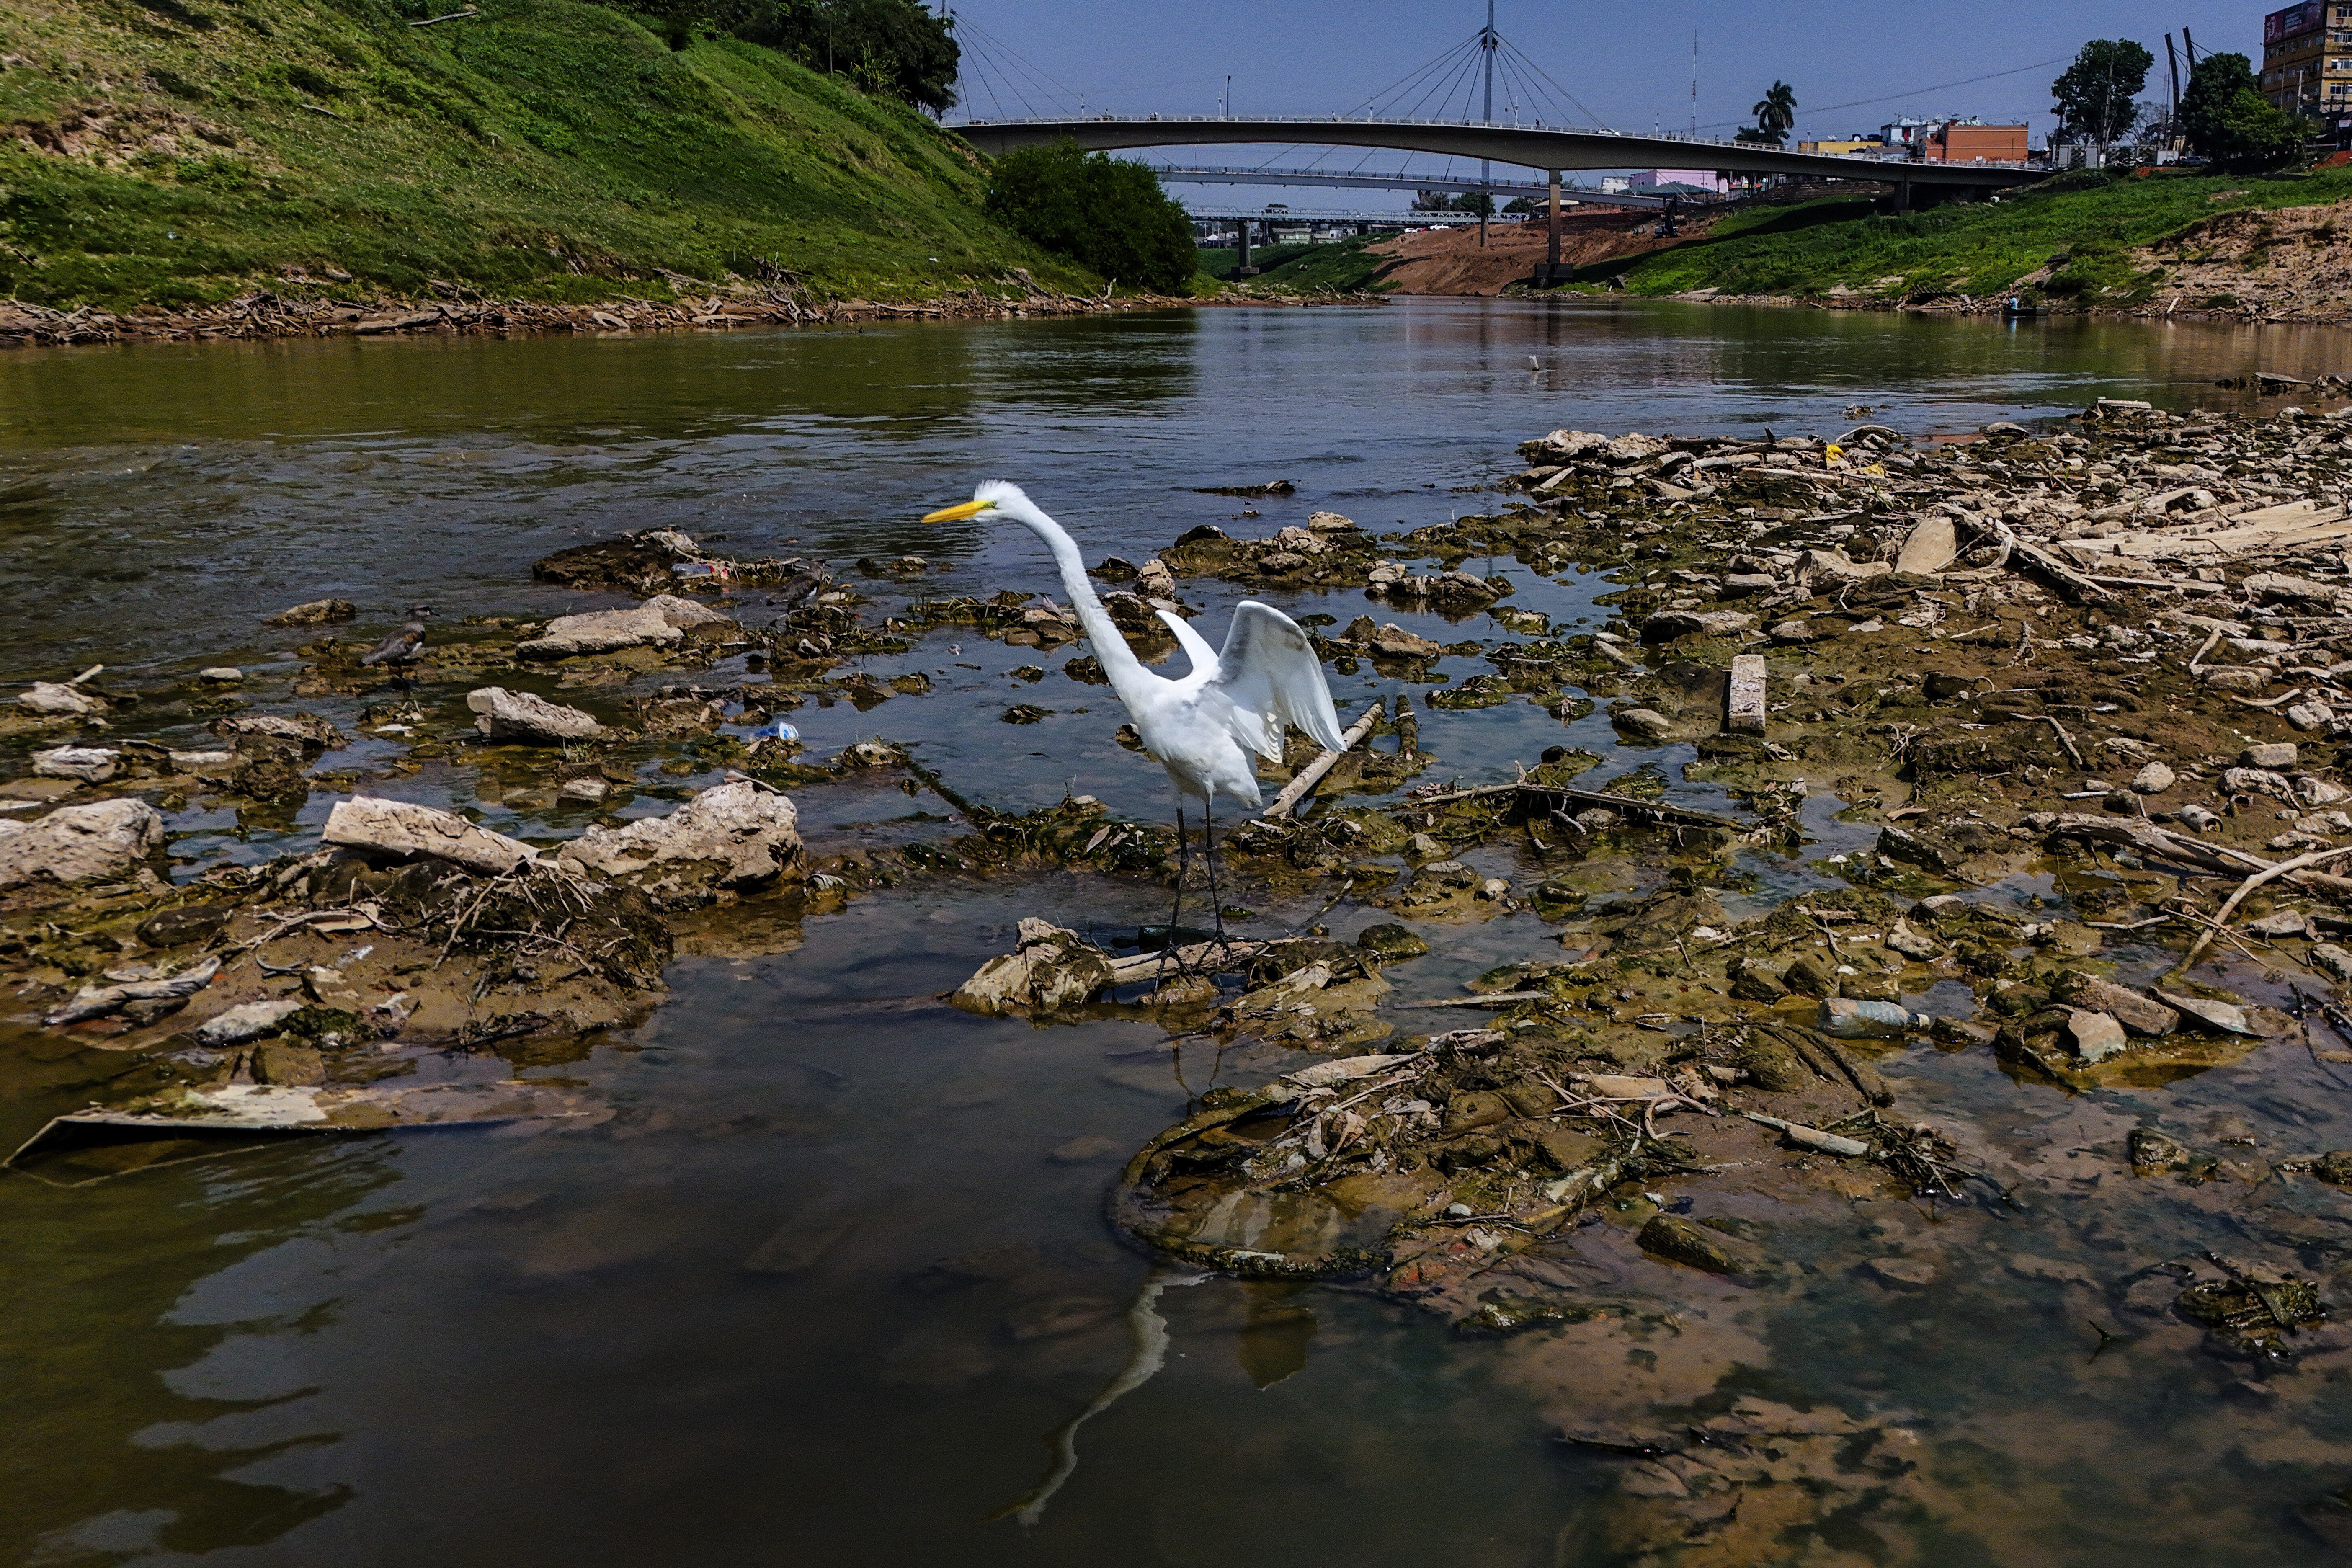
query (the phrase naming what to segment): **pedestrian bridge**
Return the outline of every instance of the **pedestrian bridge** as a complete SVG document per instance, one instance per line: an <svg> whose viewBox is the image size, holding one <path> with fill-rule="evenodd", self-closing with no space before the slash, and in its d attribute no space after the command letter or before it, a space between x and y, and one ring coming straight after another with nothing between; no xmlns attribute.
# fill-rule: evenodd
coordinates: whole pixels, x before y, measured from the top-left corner
<svg viewBox="0 0 2352 1568"><path fill-rule="evenodd" d="M2048 171L2001 163L1945 163L1796 153L1747 143L1479 122L1381 119L1248 118L1152 116L1140 118L1105 117L964 121L950 126L980 151L993 157L1017 148L1070 140L1085 151L1219 144L1308 144L1368 147L1482 159L1541 171L1640 168L1687 169L1881 182L1895 185L1898 207L1908 206L1913 187L1932 197L1977 197L2047 177Z"/></svg>

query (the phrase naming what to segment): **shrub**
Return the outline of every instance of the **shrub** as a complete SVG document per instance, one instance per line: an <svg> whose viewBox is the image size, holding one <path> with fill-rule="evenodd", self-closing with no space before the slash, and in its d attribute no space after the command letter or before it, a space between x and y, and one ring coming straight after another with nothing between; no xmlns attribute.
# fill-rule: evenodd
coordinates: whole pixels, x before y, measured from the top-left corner
<svg viewBox="0 0 2352 1568"><path fill-rule="evenodd" d="M1165 195L1151 170L1100 153L1086 154L1066 140L1052 146L1021 149L1003 156L994 166L986 200L987 211L1033 243L1069 257L1103 276L1133 287L1168 294L1183 289L1196 270L1197 258L1189 218L1181 206Z"/></svg>

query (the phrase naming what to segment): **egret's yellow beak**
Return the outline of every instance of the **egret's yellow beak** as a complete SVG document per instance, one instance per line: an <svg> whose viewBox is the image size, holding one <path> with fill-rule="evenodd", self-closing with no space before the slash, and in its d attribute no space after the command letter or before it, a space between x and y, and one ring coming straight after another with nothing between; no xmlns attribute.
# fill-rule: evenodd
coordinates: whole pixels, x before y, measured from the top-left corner
<svg viewBox="0 0 2352 1568"><path fill-rule="evenodd" d="M980 500L973 500L934 511L922 518L921 521L926 524L970 520L987 509L990 503Z"/></svg>

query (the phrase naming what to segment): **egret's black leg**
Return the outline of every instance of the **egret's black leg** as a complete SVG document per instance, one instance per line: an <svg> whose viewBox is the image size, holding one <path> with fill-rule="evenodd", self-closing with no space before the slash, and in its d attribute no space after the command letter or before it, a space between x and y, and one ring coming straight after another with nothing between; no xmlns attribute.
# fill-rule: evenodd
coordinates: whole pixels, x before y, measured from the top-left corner
<svg viewBox="0 0 2352 1568"><path fill-rule="evenodd" d="M1222 911L1222 898L1213 834L1213 797L1204 805L1204 844L1213 918L1214 939L1222 952L1230 946L1230 939L1225 931Z"/></svg>
<svg viewBox="0 0 2352 1568"><path fill-rule="evenodd" d="M1181 914L1184 884L1189 869L1189 844L1180 793L1177 805L1177 843L1179 868L1175 883L1174 905L1170 917L1159 972L1164 977L1168 961L1181 940Z"/></svg>

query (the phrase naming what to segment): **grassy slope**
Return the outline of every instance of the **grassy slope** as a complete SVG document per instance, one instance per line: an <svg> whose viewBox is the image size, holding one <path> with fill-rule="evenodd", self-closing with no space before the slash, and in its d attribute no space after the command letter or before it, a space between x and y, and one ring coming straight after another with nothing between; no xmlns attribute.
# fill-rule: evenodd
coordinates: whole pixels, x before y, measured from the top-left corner
<svg viewBox="0 0 2352 1568"><path fill-rule="evenodd" d="M1018 240L980 213L984 174L970 153L904 106L868 100L772 52L731 39L700 40L678 54L626 16L572 0L483 0L484 16L417 29L406 22L461 6L427 0L8 0L0 8L0 293L53 305L189 304L218 300L289 268L350 272L362 284L416 294L439 279L499 295L574 300L669 293L662 269L709 280L785 267L831 293L888 297L933 293L1025 266L1043 280L1084 284L1086 274Z"/></svg>
<svg viewBox="0 0 2352 1568"><path fill-rule="evenodd" d="M1305 289L1329 288L1343 290L1385 289L1396 285L1377 281L1377 275L1392 258L1366 253L1366 247L1391 238L1393 235L1375 235L1321 244L1297 244L1253 247L1252 262L1261 272L1251 283L1255 287L1283 287ZM1202 248L1199 253L1202 271L1214 279L1232 282L1239 263L1236 248Z"/></svg>
<svg viewBox="0 0 2352 1568"><path fill-rule="evenodd" d="M2161 269L2135 269L2128 250L2167 238L2216 214L2243 208L2274 209L2352 199L2352 169L2271 177L2167 176L2123 180L2089 189L2032 192L1990 204L1946 206L1898 216L1871 214L1866 201L1832 200L1738 215L1719 223L1706 237L1606 268L1623 275L1631 292L1662 295L1710 286L1742 294L1824 294L1836 285L1867 292L1884 277L1904 279L1885 291L1996 294L2060 257L2072 258L2052 276L2045 291L2091 303L2121 304L2146 299L2162 281Z"/></svg>

